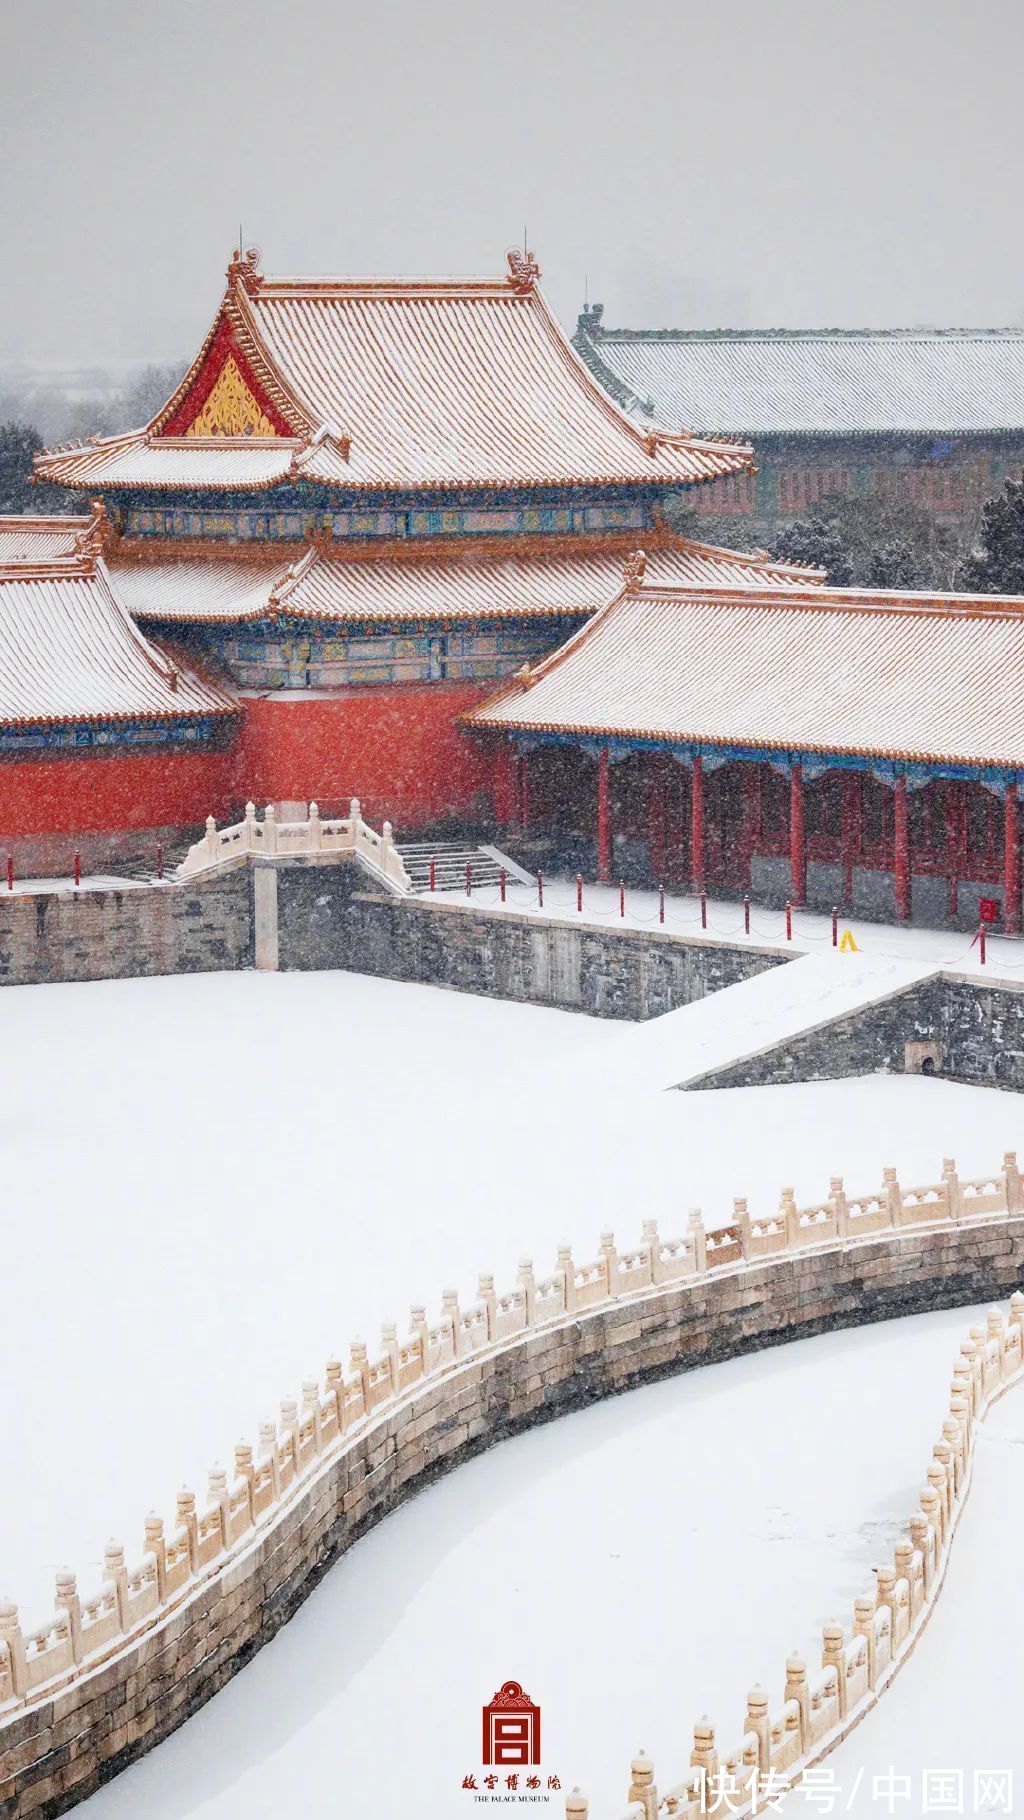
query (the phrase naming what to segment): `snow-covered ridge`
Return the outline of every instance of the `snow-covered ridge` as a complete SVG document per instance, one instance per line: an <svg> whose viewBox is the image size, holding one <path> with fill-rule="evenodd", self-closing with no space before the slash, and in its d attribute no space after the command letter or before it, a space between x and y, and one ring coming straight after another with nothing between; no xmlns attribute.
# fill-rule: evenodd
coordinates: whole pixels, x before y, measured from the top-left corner
<svg viewBox="0 0 1024 1820"><path fill-rule="evenodd" d="M455 1290L444 1292L439 1320L430 1323L422 1306L414 1308L410 1333L400 1342L395 1325L383 1328L383 1351L372 1361L364 1342L353 1342L348 1376L338 1360L327 1365L324 1384L304 1382L301 1402L283 1401L279 1423L262 1423L257 1447L236 1446L233 1474L216 1465L202 1508L191 1490L180 1493L170 1534L159 1516L147 1517L142 1558L128 1566L122 1544L108 1545L101 1587L82 1597L73 1572L58 1573L56 1611L41 1624L23 1629L14 1603L0 1604L0 1748L7 1720L61 1691L143 1639L268 1533L316 1478L383 1416L427 1393L467 1361L512 1346L533 1332L574 1325L580 1314L626 1300L637 1307L672 1284L691 1285L812 1250L845 1252L861 1238L898 1240L908 1227L938 1229L1020 1219L1021 1181L1015 1152L1006 1153L1000 1172L963 1182L948 1158L938 1182L902 1189L892 1168L886 1170L881 1191L847 1195L841 1178L833 1177L827 1200L799 1209L791 1190L783 1190L778 1215L752 1221L745 1199L736 1199L732 1222L707 1230L699 1210L693 1210L683 1236L663 1239L654 1220L644 1222L642 1244L624 1252L605 1231L595 1260L577 1265L569 1247L560 1247L554 1273L538 1280L531 1260L521 1263L514 1288L499 1294L490 1275L480 1276L476 1301L463 1307ZM1014 1320L1024 1321L1024 1297Z"/></svg>
<svg viewBox="0 0 1024 1820"><path fill-rule="evenodd" d="M689 1775L659 1798L653 1764L642 1752L632 1761L628 1806L615 1820L656 1820L663 1807L677 1820L693 1820L710 1815L743 1817L777 1804L784 1791L799 1781L804 1769L828 1753L870 1711L909 1655L934 1606L945 1577L951 1545L970 1490L976 1432L992 1404L1024 1374L1024 1292L1010 1298L1008 1323L997 1309L989 1312L986 1328L973 1325L953 1368L948 1414L932 1453L918 1511L909 1519L909 1534L895 1546L893 1565L877 1569L875 1588L856 1599L851 1630L832 1623L823 1630L822 1673L811 1677L806 1662L794 1655L786 1661L783 1704L773 1715L767 1694L758 1686L748 1695L744 1737L737 1748L720 1756L713 1726L704 1718L695 1725ZM566 1820L588 1820L589 1802L577 1787L566 1799Z"/></svg>

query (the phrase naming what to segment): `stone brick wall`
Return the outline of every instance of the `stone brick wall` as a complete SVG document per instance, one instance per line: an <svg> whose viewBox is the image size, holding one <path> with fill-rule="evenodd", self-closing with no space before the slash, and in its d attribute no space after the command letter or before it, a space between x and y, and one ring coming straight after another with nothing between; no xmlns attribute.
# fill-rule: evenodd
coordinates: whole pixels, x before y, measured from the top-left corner
<svg viewBox="0 0 1024 1820"><path fill-rule="evenodd" d="M189 884L116 889L0 894L0 985L14 985L237 969L252 966L251 879L245 867Z"/></svg>
<svg viewBox="0 0 1024 1820"><path fill-rule="evenodd" d="M901 993L730 1066L686 1082L686 1089L743 1086L838 1078L877 1071L902 1072L908 1070L907 1044L937 1044L936 1075L1017 1090L1024 1090L1024 994L1017 986L944 973ZM911 1072L920 1068L920 1058L909 1063Z"/></svg>
<svg viewBox="0 0 1024 1820"><path fill-rule="evenodd" d="M278 867L279 966L283 969L340 967L394 978L419 981L502 998L554 1005L609 1017L643 1021L784 962L788 958L769 948L729 947L692 938L685 940L657 931L590 929L554 919L544 920L413 898L386 898L365 891L356 872L297 866Z"/></svg>
<svg viewBox="0 0 1024 1820"><path fill-rule="evenodd" d="M265 1527L249 1537L178 1604L101 1665L78 1673L21 1708L0 1715L0 1816L7 1820L60 1814L149 1749L201 1706L269 1640L352 1542L422 1486L502 1438L646 1381L815 1332L1008 1294L1024 1271L1024 1221L1012 1216L993 1225L910 1231L719 1271L699 1282L673 1283L535 1328L451 1366L394 1401L300 1477Z"/></svg>

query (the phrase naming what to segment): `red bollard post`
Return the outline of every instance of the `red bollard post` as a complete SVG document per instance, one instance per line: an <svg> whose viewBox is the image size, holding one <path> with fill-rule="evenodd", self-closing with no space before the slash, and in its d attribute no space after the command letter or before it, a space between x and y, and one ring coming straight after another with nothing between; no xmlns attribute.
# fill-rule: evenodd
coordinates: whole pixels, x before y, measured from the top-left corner
<svg viewBox="0 0 1024 1820"><path fill-rule="evenodd" d="M76 851L74 857L74 885L79 888L81 881L81 861L79 852Z"/></svg>
<svg viewBox="0 0 1024 1820"><path fill-rule="evenodd" d="M7 861L7 887L8 891L13 891L14 883L14 863L13 856L9 855Z"/></svg>
<svg viewBox="0 0 1024 1820"><path fill-rule="evenodd" d="M162 844L158 844L156 854L157 880L163 880L164 874L164 849Z"/></svg>
<svg viewBox="0 0 1024 1820"><path fill-rule="evenodd" d="M432 894L435 890L435 858L431 857L429 865L429 890Z"/></svg>
<svg viewBox="0 0 1024 1820"><path fill-rule="evenodd" d="M701 913L701 923L702 929L707 929L707 904L706 893L702 890L700 895Z"/></svg>
<svg viewBox="0 0 1024 1820"><path fill-rule="evenodd" d="M986 929L984 923L979 923L979 937L980 963L983 967L986 963Z"/></svg>
<svg viewBox="0 0 1024 1820"><path fill-rule="evenodd" d="M472 896L472 879L471 862L467 861L465 869L466 893L467 897Z"/></svg>
<svg viewBox="0 0 1024 1820"><path fill-rule="evenodd" d="M792 909L791 902L787 900L785 908L786 924L786 937L787 941L792 941Z"/></svg>
<svg viewBox="0 0 1024 1820"><path fill-rule="evenodd" d="M507 875L505 867L501 867L499 879L500 889L500 899L503 904L506 900L506 889Z"/></svg>
<svg viewBox="0 0 1024 1820"><path fill-rule="evenodd" d="M665 917L665 896L664 885L659 886L659 922L664 925Z"/></svg>
<svg viewBox="0 0 1024 1820"><path fill-rule="evenodd" d="M750 904L749 895L745 894L744 899L744 931L748 936L750 932Z"/></svg>
<svg viewBox="0 0 1024 1820"><path fill-rule="evenodd" d="M582 913L583 905L583 888L582 875L578 873L576 879L576 887L577 909L578 913Z"/></svg>
<svg viewBox="0 0 1024 1820"><path fill-rule="evenodd" d="M543 881L542 874L538 872L537 877L538 899L538 906L543 908Z"/></svg>
<svg viewBox="0 0 1024 1820"><path fill-rule="evenodd" d="M838 946L838 911L837 907L833 906L832 911L832 945L834 948Z"/></svg>
<svg viewBox="0 0 1024 1820"><path fill-rule="evenodd" d="M619 910L620 918L624 918L625 912L625 900L624 883L620 881L619 900Z"/></svg>

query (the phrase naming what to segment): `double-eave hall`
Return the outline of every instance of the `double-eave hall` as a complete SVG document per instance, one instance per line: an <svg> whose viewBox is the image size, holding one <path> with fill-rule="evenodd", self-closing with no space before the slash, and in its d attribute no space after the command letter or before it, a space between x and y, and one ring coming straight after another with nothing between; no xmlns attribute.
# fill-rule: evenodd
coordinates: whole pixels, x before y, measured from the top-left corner
<svg viewBox="0 0 1024 1820"><path fill-rule="evenodd" d="M525 667L468 720L493 741L499 817L550 840L566 866L591 861L602 880L630 872L691 888L827 907L835 905L902 920L977 922L995 904L1009 933L1022 927L1018 796L1024 772L1024 600L857 592L819 587L759 591L665 588L638 551L628 566L625 585L581 630L539 665Z"/></svg>

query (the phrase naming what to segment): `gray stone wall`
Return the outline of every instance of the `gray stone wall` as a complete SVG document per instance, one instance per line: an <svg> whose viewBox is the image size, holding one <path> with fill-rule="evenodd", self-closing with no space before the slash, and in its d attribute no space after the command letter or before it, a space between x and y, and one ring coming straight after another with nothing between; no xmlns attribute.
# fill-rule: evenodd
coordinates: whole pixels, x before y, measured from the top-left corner
<svg viewBox="0 0 1024 1820"><path fill-rule="evenodd" d="M1024 994L1017 988L944 973L876 1005L866 1007L731 1066L684 1083L688 1089L743 1086L848 1077L877 1071L904 1072L907 1043L938 1043L939 1060L934 1072L947 1078L1024 1090Z"/></svg>
<svg viewBox="0 0 1024 1820"><path fill-rule="evenodd" d="M913 1233L852 1244L840 1251L797 1255L627 1299L517 1339L431 1380L319 1463L274 1521L178 1608L126 1646L107 1663L0 1724L0 1820L50 1819L86 1797L181 1724L247 1663L277 1631L353 1541L423 1486L496 1441L641 1383L798 1337L924 1310L1008 1296L1024 1274L1024 1222L1015 1219L996 1226Z"/></svg>
<svg viewBox="0 0 1024 1820"><path fill-rule="evenodd" d="M35 895L0 892L0 984L14 985L237 969L252 966L251 880L246 867L184 885L54 892Z"/></svg>
<svg viewBox="0 0 1024 1820"><path fill-rule="evenodd" d="M379 896L359 888L363 882L353 868L313 868L301 865L278 867L279 963L282 969L336 967L435 984L496 997L560 1006L606 1017L643 1020L688 1003L787 960L773 950L723 946L653 931L588 929L565 922L489 912L451 904Z"/></svg>

